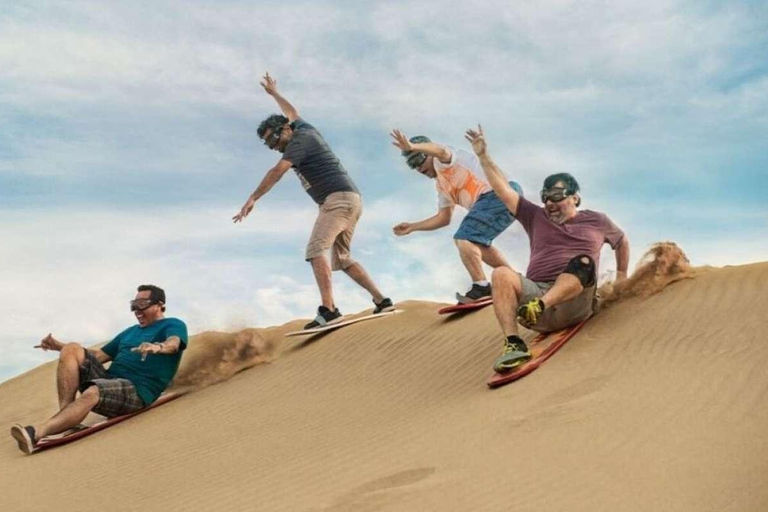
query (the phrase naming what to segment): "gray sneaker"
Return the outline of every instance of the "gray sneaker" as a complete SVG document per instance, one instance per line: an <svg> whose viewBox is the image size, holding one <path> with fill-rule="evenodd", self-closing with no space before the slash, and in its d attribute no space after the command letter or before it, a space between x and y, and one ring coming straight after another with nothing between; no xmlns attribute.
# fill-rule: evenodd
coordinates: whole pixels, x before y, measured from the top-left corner
<svg viewBox="0 0 768 512"><path fill-rule="evenodd" d="M520 338L512 335L511 339L505 340L505 346L503 354L498 358L494 364L494 370L498 373L505 373L510 371L527 362L531 359L532 355L524 341Z"/></svg>
<svg viewBox="0 0 768 512"><path fill-rule="evenodd" d="M19 449L27 454L32 454L36 448L35 432L34 428L30 426L23 426L19 424L15 424L11 429L11 434L17 442Z"/></svg>

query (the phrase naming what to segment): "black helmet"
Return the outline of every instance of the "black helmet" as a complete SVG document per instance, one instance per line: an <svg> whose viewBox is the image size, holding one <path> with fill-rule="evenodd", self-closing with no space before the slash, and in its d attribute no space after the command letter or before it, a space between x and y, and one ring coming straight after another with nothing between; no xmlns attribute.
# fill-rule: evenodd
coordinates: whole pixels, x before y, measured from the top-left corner
<svg viewBox="0 0 768 512"><path fill-rule="evenodd" d="M419 168L423 164L427 157L428 156L423 153L415 151L403 151L402 154L406 159L406 163L410 168L415 169ZM414 143L423 143L432 142L429 138L425 136L420 135L409 138L409 142Z"/></svg>

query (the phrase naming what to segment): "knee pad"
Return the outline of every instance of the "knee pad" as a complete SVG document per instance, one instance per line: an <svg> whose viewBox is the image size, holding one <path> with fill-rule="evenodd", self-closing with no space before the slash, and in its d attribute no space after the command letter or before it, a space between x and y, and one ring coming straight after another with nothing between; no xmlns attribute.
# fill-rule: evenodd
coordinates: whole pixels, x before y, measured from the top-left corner
<svg viewBox="0 0 768 512"><path fill-rule="evenodd" d="M594 260L588 255L581 254L570 260L564 272L571 274L577 277L584 288L594 285L596 280L596 269Z"/></svg>

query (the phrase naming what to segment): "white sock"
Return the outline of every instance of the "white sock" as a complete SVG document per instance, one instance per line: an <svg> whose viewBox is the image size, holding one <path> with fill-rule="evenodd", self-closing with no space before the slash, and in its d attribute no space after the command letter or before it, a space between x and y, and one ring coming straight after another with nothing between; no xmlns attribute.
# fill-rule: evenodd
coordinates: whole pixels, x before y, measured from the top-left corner
<svg viewBox="0 0 768 512"><path fill-rule="evenodd" d="M490 284L488 280L483 280L479 281L476 281L472 284L476 284L484 287L489 285Z"/></svg>

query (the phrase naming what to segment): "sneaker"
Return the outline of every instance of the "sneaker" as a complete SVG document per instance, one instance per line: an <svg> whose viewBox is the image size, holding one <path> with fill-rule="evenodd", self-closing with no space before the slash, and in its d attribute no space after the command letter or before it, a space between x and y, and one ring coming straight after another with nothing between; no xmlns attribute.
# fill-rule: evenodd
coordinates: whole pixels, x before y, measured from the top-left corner
<svg viewBox="0 0 768 512"><path fill-rule="evenodd" d="M382 312L391 311L395 308L390 298L384 298L381 302L377 304L374 299L374 302L375 307L373 311L373 314L378 314Z"/></svg>
<svg viewBox="0 0 768 512"><path fill-rule="evenodd" d="M490 282L487 286L483 286L473 283L472 287L466 294L462 295L458 293L456 295L459 303L470 303L490 299L492 296L492 288Z"/></svg>
<svg viewBox="0 0 768 512"><path fill-rule="evenodd" d="M505 373L510 371L527 362L531 359L532 355L524 341L517 336L510 336L505 342L505 346L503 354L498 358L494 364L494 370L498 373Z"/></svg>
<svg viewBox="0 0 768 512"><path fill-rule="evenodd" d="M529 329L536 325L545 309L545 306L543 302L540 298L535 298L519 307L517 311L517 320L520 324Z"/></svg>
<svg viewBox="0 0 768 512"><path fill-rule="evenodd" d="M337 307L334 311L332 311L323 305L319 306L317 315L313 321L305 325L303 329L311 329L324 326L332 322L341 318L342 315Z"/></svg>
<svg viewBox="0 0 768 512"><path fill-rule="evenodd" d="M35 429L31 426L23 426L19 424L15 424L11 429L11 434L17 442L20 450L27 454L32 454L34 451L37 443L35 439Z"/></svg>

